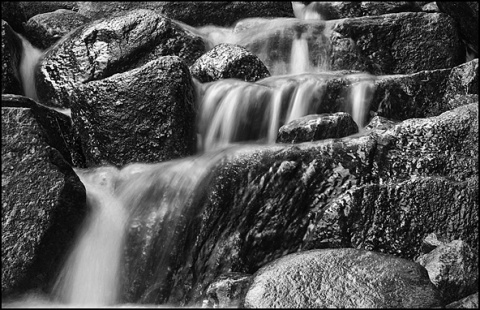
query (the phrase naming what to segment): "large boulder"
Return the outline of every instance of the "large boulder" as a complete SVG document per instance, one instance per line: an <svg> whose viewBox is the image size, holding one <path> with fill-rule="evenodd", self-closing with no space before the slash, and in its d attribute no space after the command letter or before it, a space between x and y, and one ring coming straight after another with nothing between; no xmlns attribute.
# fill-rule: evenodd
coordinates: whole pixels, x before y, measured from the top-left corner
<svg viewBox="0 0 480 310"><path fill-rule="evenodd" d="M201 38L185 31L168 19L150 10L134 10L115 17L98 20L78 28L47 52L36 73L36 85L40 102L50 106L59 107L69 107L73 91L81 84L103 79L138 67L161 56L174 55L181 57L189 66L206 51Z"/></svg>
<svg viewBox="0 0 480 310"><path fill-rule="evenodd" d="M308 115L298 119L294 120L280 128L277 138L277 143L297 143L309 141L313 141L332 138L340 138L354 134L358 132L358 127L352 118L350 114L343 112L339 112L332 114Z"/></svg>
<svg viewBox="0 0 480 310"><path fill-rule="evenodd" d="M24 292L31 288L49 290L68 250L86 213L86 197L85 188L73 170L57 150L48 144L45 131L29 108L2 107L2 296Z"/></svg>
<svg viewBox="0 0 480 310"><path fill-rule="evenodd" d="M180 58L175 56L165 56L149 62L139 68L78 86L71 98L72 119L76 133L80 139L87 166L93 166L110 164L120 166L133 162L158 162L191 155L195 150L195 131L194 92L192 80L188 68Z"/></svg>
<svg viewBox="0 0 480 310"><path fill-rule="evenodd" d="M1 32L2 76L2 94L16 94L20 95L23 94L23 89L19 72L19 68L22 50L22 43L20 39L13 31L7 22L2 19Z"/></svg>
<svg viewBox="0 0 480 310"><path fill-rule="evenodd" d="M47 143L59 151L65 160L73 167L85 167L85 159L81 149L79 138L75 135L69 110L56 110L42 105L27 97L18 95L2 95L2 107L21 108L29 108L36 119L44 131L44 135Z"/></svg>
<svg viewBox="0 0 480 310"><path fill-rule="evenodd" d="M193 77L197 78L201 83L209 82L221 79L234 78L246 81L253 82L266 77L270 76L269 71L256 55L251 53L241 46L229 44L219 44L196 60L194 64L190 67L190 71Z"/></svg>
<svg viewBox="0 0 480 310"><path fill-rule="evenodd" d="M478 46L478 36L479 14L479 9L478 2L455 2L451 1L447 2L437 1L436 3L441 12L445 13L452 17L458 24L460 33L468 48L470 50L477 56L479 51Z"/></svg>
<svg viewBox="0 0 480 310"><path fill-rule="evenodd" d="M253 281L245 297L245 308L427 308L443 306L441 296L429 280L426 270L420 265L410 261L393 256L368 251L347 248L343 249L326 249L290 254L268 264L255 273Z"/></svg>
<svg viewBox="0 0 480 310"><path fill-rule="evenodd" d="M427 269L431 281L438 289L441 293L446 303L457 301L472 294L478 290L478 254L473 251L466 243L461 240L453 240L455 241L440 245L430 252L419 257L416 261Z"/></svg>
<svg viewBox="0 0 480 310"><path fill-rule="evenodd" d="M36 15L29 19L25 25L25 29L27 37L32 44L42 49L46 49L51 46L66 34L90 20L88 18L74 11L61 9L55 11Z"/></svg>

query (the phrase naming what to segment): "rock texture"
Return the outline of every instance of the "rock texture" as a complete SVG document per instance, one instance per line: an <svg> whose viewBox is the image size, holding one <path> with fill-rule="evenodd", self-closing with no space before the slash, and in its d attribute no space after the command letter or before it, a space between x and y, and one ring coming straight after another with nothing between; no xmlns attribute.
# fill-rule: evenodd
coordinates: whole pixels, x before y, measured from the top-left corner
<svg viewBox="0 0 480 310"><path fill-rule="evenodd" d="M478 35L479 15L479 11L478 2L446 2L438 1L436 3L441 12L445 13L452 17L458 24L460 33L466 44L477 56L478 54Z"/></svg>
<svg viewBox="0 0 480 310"><path fill-rule="evenodd" d="M201 83L209 82L221 79L231 78L235 78L246 81L253 82L266 77L270 76L269 71L256 55L251 53L241 46L228 44L219 44L196 60L194 64L190 67L190 71L193 77L197 78Z"/></svg>
<svg viewBox="0 0 480 310"><path fill-rule="evenodd" d="M46 54L36 74L36 84L38 92L39 101L49 106L60 107L70 107L70 98L78 85L106 78L138 67L161 56L175 55L180 57L189 65L205 52L204 44L201 38L184 31L168 19L149 10L134 10L118 16L99 20L78 28Z"/></svg>
<svg viewBox="0 0 480 310"><path fill-rule="evenodd" d="M41 126L44 133L44 137L47 143L59 151L63 157L71 166L78 167L85 167L85 159L81 149L79 138L74 133L72 121L68 109L60 112L37 103L33 100L27 97L16 95L2 95L2 107L6 107L29 108L36 120Z"/></svg>
<svg viewBox="0 0 480 310"><path fill-rule="evenodd" d="M152 61L139 68L87 83L77 88L71 100L72 118L76 132L80 139L87 166L110 165L122 166L131 162L158 162L191 155L195 150L195 133L194 92L191 77L187 67L179 57L165 56Z"/></svg>
<svg viewBox="0 0 480 310"><path fill-rule="evenodd" d="M478 292L476 293L471 295L460 300L447 305L445 308L467 308L476 309L479 307L478 296Z"/></svg>
<svg viewBox="0 0 480 310"><path fill-rule="evenodd" d="M42 49L46 49L51 46L66 34L90 20L88 18L74 11L61 9L55 11L36 15L29 19L24 27L27 35L27 37L32 44Z"/></svg>
<svg viewBox="0 0 480 310"><path fill-rule="evenodd" d="M358 127L349 114L344 112L339 112L332 114L310 115L294 120L280 128L277 138L277 143L296 143L333 138L340 138L357 133L358 131Z"/></svg>
<svg viewBox="0 0 480 310"><path fill-rule="evenodd" d="M478 254L473 251L466 243L461 240L454 240L454 241L440 245L430 252L419 257L416 261L427 269L431 281L438 289L442 295L446 303L457 301L473 293L478 290Z"/></svg>
<svg viewBox="0 0 480 310"><path fill-rule="evenodd" d="M219 308L243 308L244 304L244 299L249 287L251 284L252 276L240 273L228 273L222 275L213 282L208 288L206 292L207 302L207 306L212 307Z"/></svg>
<svg viewBox="0 0 480 310"><path fill-rule="evenodd" d="M18 69L20 63L22 44L19 38L12 30L8 23L2 19L1 41L2 67L2 94L23 94L23 89Z"/></svg>
<svg viewBox="0 0 480 310"><path fill-rule="evenodd" d="M245 307L250 308L380 308L423 308L438 307L442 305L441 297L429 280L425 269L415 263L389 255L353 249L325 249L291 254L268 264L255 273L253 282L249 289L245 298Z"/></svg>
<svg viewBox="0 0 480 310"><path fill-rule="evenodd" d="M85 189L72 169L56 149L47 144L43 130L29 108L2 108L2 295L14 292L24 292L29 289L36 288L48 289L55 274L85 214Z"/></svg>

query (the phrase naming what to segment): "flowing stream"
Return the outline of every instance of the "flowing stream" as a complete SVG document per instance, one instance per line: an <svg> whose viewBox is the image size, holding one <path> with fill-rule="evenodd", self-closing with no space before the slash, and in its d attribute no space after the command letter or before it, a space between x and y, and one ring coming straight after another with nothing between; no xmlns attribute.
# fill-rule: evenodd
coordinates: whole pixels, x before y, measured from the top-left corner
<svg viewBox="0 0 480 310"><path fill-rule="evenodd" d="M134 163L120 169L112 167L101 167L75 170L86 188L89 213L76 243L69 254L49 297L25 297L24 302L1 304L8 307L60 307L64 306L83 307L125 306L121 292L125 281L130 281L135 273L145 267L141 262L129 262L129 269L124 271L127 236L135 233L145 237L140 246L142 256L159 248L154 243L154 237L161 240L162 253L156 253L154 272L156 281L146 284L140 302L162 286L170 272L163 267L176 257L176 237L183 227L188 227L188 217L200 213L201 209L189 212L211 175L212 168L234 149L231 145L240 142L275 144L278 129L283 125L299 117L318 113L327 90L328 81L345 76L328 71L328 41L321 15L313 10L313 5L306 6L298 2L292 2L296 18L281 18L269 19L255 18L238 21L232 28L209 26L196 28L180 23L185 28L202 36L211 48L220 43L230 43L242 45L257 55L267 66L273 76L253 83L232 79L221 80L204 84L194 81L199 102L198 129L199 155L179 160L155 164ZM345 110L349 111L360 129L364 127L368 116L369 106L374 90L374 78L366 74L359 74L348 77L352 82L344 103ZM26 97L37 99L34 81L34 69L42 53L21 36L23 50L20 71Z"/></svg>

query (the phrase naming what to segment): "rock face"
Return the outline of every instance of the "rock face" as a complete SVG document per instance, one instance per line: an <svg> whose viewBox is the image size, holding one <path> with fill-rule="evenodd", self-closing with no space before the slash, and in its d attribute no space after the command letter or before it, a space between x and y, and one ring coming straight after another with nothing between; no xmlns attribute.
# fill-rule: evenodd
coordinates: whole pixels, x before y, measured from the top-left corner
<svg viewBox="0 0 480 310"><path fill-rule="evenodd" d="M85 214L85 189L74 172L57 150L46 143L44 131L35 118L31 110L27 108L2 108L2 295L12 292L21 292L33 288L49 289L52 280Z"/></svg>
<svg viewBox="0 0 480 310"><path fill-rule="evenodd" d="M235 78L250 82L254 82L260 79L271 76L268 70L258 57L254 55L241 46L229 44L219 44L196 60L194 64L190 67L190 71L193 77L197 78L201 83L209 82L221 79L231 78Z"/></svg>
<svg viewBox="0 0 480 310"><path fill-rule="evenodd" d="M23 90L18 70L18 67L20 63L22 44L20 40L12 30L8 23L2 19L1 47L2 57L2 94L23 94Z"/></svg>
<svg viewBox="0 0 480 310"><path fill-rule="evenodd" d="M430 252L419 257L416 261L427 269L431 281L438 289L442 295L446 303L457 301L475 292L478 288L478 256L467 244L460 240L456 240L439 246Z"/></svg>
<svg viewBox="0 0 480 310"><path fill-rule="evenodd" d="M29 108L37 121L45 132L44 135L47 143L59 151L63 157L71 166L78 167L85 167L85 159L81 149L79 138L74 133L71 117L68 114L62 113L37 103L33 100L27 97L16 95L2 95L2 107L6 107Z"/></svg>
<svg viewBox="0 0 480 310"><path fill-rule="evenodd" d="M339 112L332 114L310 115L294 120L280 128L277 138L277 143L295 143L333 138L340 138L357 133L358 131L358 127L349 114L344 112Z"/></svg>
<svg viewBox="0 0 480 310"><path fill-rule="evenodd" d="M36 74L36 84L40 102L49 106L60 107L69 107L73 91L78 85L106 78L115 74L133 69L161 56L170 55L176 55L180 57L189 65L206 51L202 39L183 30L166 18L149 10L134 10L119 16L98 20L77 29L46 54Z"/></svg>
<svg viewBox="0 0 480 310"><path fill-rule="evenodd" d="M24 26L29 40L32 44L42 49L46 49L51 46L66 34L90 20L88 18L74 11L61 9L55 11L36 15L29 19L25 26Z"/></svg>
<svg viewBox="0 0 480 310"><path fill-rule="evenodd" d="M96 81L92 81L79 87L72 98L72 118L76 132L80 138L87 166L91 166L111 164L121 166L131 162L157 162L191 155L195 150L195 133L194 92L191 77L187 67L179 57L165 56L152 61L139 68Z"/></svg>
<svg viewBox="0 0 480 310"><path fill-rule="evenodd" d="M347 248L348 249L333 249L315 250L287 255L263 267L257 272L245 298L245 307L250 308L381 308L421 308L438 307L442 305L441 297L429 280L425 269L417 264L394 256Z"/></svg>
<svg viewBox="0 0 480 310"><path fill-rule="evenodd" d="M447 2L437 1L437 5L441 12L444 12L453 18L459 25L459 29L462 37L465 41L468 47L477 55L479 50L478 47L478 39L479 11L478 2Z"/></svg>

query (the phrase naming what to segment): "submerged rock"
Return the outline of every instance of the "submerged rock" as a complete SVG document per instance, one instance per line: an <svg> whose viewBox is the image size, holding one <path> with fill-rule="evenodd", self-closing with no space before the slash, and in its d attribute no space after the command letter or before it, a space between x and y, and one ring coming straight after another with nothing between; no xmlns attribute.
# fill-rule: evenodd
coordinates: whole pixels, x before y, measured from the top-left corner
<svg viewBox="0 0 480 310"><path fill-rule="evenodd" d="M189 65L206 51L202 39L182 29L170 20L150 10L133 10L119 16L98 20L78 28L47 52L43 59L39 68L36 73L36 85L40 102L49 106L60 107L70 107L70 98L75 90L79 85L106 78L138 67L161 56L175 55L180 57Z"/></svg>
<svg viewBox="0 0 480 310"><path fill-rule="evenodd" d="M347 249L333 249L315 250L287 255L268 264L255 273L254 278L245 298L245 308L252 308L389 308L420 308L439 307L443 305L439 292L435 288L429 280L426 270L419 264L393 256L361 250Z"/></svg>
<svg viewBox="0 0 480 310"><path fill-rule="evenodd" d="M21 41L18 37L12 30L8 23L2 19L1 41L2 67L2 94L16 94L20 95L23 94L23 89L19 72L19 68L22 50L22 45Z"/></svg>
<svg viewBox="0 0 480 310"><path fill-rule="evenodd" d="M358 132L358 127L349 114L344 112L339 112L332 114L310 115L294 120L280 128L277 138L277 143L297 143L309 141L313 141L332 138L340 138L354 134Z"/></svg>
<svg viewBox="0 0 480 310"><path fill-rule="evenodd" d="M191 155L195 150L195 131L194 92L191 77L187 67L178 56L164 56L152 61L136 69L84 84L78 87L71 99L72 118L76 133L80 139L87 166L110 165L122 166L131 162L158 162Z"/></svg>
<svg viewBox="0 0 480 310"><path fill-rule="evenodd" d="M57 271L86 213L85 200L85 188L70 166L63 158L58 151L49 145L44 135L44 130L29 108L13 108L2 107L2 296L24 292L29 289L50 289Z"/></svg>
<svg viewBox="0 0 480 310"><path fill-rule="evenodd" d="M253 82L266 77L270 76L269 71L256 55L251 53L241 46L229 44L219 44L196 60L194 64L190 67L190 71L193 77L197 78L202 83L214 81L221 79L234 78L246 81Z"/></svg>
<svg viewBox="0 0 480 310"><path fill-rule="evenodd" d="M438 289L441 293L446 303L450 303L461 299L475 292L478 288L478 256L466 243L461 240L454 240L454 241L440 245L430 252L419 257L416 261L427 269L431 281Z"/></svg>
<svg viewBox="0 0 480 310"><path fill-rule="evenodd" d="M36 15L29 19L24 27L29 41L34 45L42 49L46 49L51 46L65 35L76 28L86 23L90 19L74 11L61 9L55 11Z"/></svg>

